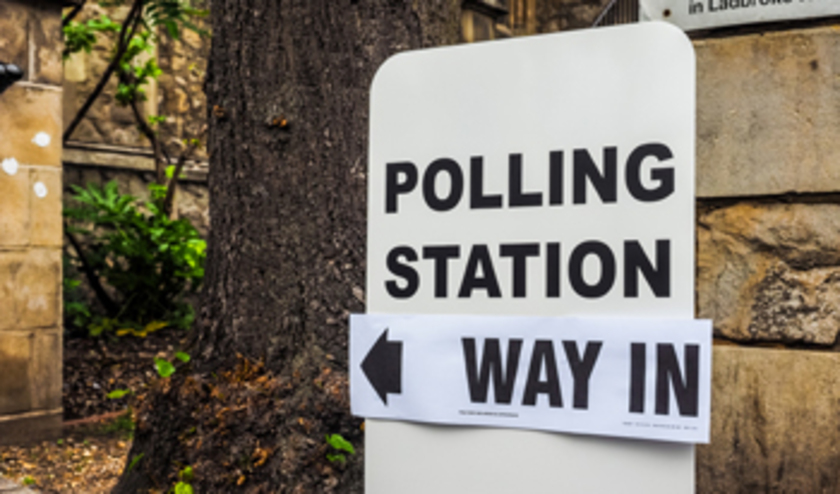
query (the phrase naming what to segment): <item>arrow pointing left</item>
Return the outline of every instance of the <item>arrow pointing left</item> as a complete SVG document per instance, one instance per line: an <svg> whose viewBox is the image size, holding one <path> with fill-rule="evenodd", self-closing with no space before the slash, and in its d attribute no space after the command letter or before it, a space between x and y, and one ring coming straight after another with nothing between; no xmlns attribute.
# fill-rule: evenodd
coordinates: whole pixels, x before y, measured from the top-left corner
<svg viewBox="0 0 840 494"><path fill-rule="evenodd" d="M387 341L388 329L386 328L362 362L361 367L369 381L386 406L388 393L401 394L402 358L402 342Z"/></svg>

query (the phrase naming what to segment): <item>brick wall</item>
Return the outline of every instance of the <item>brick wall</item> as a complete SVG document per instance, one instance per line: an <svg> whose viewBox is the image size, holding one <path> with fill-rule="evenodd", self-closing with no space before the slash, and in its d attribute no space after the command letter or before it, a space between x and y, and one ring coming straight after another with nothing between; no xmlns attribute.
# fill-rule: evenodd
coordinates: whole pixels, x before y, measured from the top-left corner
<svg viewBox="0 0 840 494"><path fill-rule="evenodd" d="M61 363L62 347L61 306L61 248L62 244L61 185L62 76L60 16L60 2L41 0L22 2L0 0L0 61L16 64L25 71L25 78L0 95L0 253L0 443L41 437L57 430L61 416Z"/></svg>

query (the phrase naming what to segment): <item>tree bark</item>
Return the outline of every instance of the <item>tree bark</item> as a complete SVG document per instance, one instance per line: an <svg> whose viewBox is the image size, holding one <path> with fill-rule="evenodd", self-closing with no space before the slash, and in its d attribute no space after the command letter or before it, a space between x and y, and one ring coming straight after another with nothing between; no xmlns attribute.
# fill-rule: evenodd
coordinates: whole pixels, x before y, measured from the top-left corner
<svg viewBox="0 0 840 494"><path fill-rule="evenodd" d="M192 465L196 492L362 492L362 422L350 417L347 384L347 323L350 312L364 312L366 160L370 84L378 66L397 51L459 42L460 30L460 0L214 0L212 7L213 40L207 81L210 169L211 224L203 306L194 333L191 365L156 385L140 405L135 442L116 494L171 488L180 469ZM340 433L358 448L346 461L327 461L324 434Z"/></svg>

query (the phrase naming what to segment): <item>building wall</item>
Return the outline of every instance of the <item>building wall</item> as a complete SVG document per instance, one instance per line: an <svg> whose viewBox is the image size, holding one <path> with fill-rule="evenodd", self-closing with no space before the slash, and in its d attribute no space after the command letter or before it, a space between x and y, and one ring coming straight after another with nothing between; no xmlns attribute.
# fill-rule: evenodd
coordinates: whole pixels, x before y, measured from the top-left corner
<svg viewBox="0 0 840 494"><path fill-rule="evenodd" d="M698 480L701 492L837 492L840 488L840 382L840 356L837 336L840 331L840 121L840 24L817 27L784 26L779 30L695 40L698 63L697 176L697 316L713 319L718 346L715 353L711 445L698 448Z"/></svg>
<svg viewBox="0 0 840 494"><path fill-rule="evenodd" d="M21 2L0 0L0 60L18 65L25 71L25 78L0 96L0 245L0 443L41 437L55 433L60 425L62 388L61 267L62 228L61 210L62 182L61 178L62 80L60 21L61 8L59 2L32 0Z"/></svg>

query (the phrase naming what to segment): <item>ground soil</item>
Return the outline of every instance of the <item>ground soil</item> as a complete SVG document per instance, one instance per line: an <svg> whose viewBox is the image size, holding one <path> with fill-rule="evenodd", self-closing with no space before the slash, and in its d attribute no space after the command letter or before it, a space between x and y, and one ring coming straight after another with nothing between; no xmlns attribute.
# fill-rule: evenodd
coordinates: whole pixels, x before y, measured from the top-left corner
<svg viewBox="0 0 840 494"><path fill-rule="evenodd" d="M136 393L142 393L150 381L157 376L154 364L154 357L168 358L171 360L174 353L182 348L182 340L187 336L186 332L175 330L165 330L148 335L146 338L125 337L87 338L65 338L64 355L64 376L63 403L65 420L70 421L125 409L127 401L106 399L109 392L120 389L129 389Z"/></svg>
<svg viewBox="0 0 840 494"><path fill-rule="evenodd" d="M0 447L0 477L5 477L45 494L70 493L101 494L110 492L125 465L126 457L130 448L130 435L127 431L116 428L112 422L84 427L73 428L61 439L28 446L14 447Z"/></svg>
<svg viewBox="0 0 840 494"><path fill-rule="evenodd" d="M137 399L131 395L118 399L108 399L107 394L115 390L125 389L141 395L157 376L153 358L158 357L173 360L174 353L182 348L182 342L188 334L178 331L160 331L142 339L133 337L115 338L65 338L63 399L65 426L61 439L36 444L11 447L0 447L0 477L6 477L45 494L70 493L100 494L110 492L126 464L133 436L133 419L127 407Z"/></svg>

